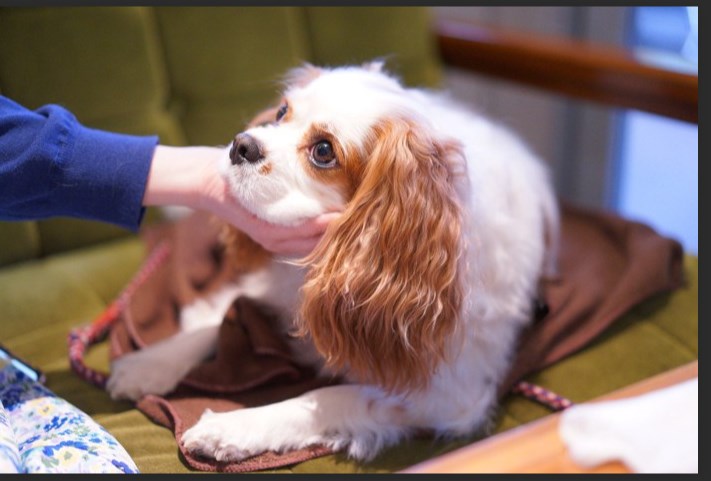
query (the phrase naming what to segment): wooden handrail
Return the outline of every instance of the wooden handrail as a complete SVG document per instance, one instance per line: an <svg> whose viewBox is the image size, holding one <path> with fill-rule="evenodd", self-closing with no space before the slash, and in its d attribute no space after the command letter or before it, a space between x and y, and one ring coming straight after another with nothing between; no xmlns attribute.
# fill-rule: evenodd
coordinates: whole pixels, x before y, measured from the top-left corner
<svg viewBox="0 0 711 481"><path fill-rule="evenodd" d="M670 71L641 63L630 54L619 49L569 39L545 37L539 35L508 31L449 20L435 23L436 35L440 54L446 65L525 84L578 98L602 103L618 107L636 109L698 124L698 76Z"/></svg>

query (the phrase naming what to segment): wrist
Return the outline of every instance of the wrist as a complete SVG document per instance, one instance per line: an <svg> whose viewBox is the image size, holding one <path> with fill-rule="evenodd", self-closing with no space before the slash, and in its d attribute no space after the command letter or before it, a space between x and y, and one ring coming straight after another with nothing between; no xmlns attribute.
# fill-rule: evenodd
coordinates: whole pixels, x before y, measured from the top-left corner
<svg viewBox="0 0 711 481"><path fill-rule="evenodd" d="M217 162L222 149L211 147L174 147L158 145L155 150L143 200L144 206L159 205L179 205L197 209L202 209L215 200L209 198L214 190L210 185L218 179Z"/></svg>

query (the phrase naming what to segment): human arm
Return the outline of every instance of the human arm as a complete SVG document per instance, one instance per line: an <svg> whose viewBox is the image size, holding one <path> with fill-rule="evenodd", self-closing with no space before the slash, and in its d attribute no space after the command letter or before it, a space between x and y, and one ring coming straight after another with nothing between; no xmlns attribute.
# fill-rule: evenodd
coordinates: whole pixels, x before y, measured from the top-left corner
<svg viewBox="0 0 711 481"><path fill-rule="evenodd" d="M119 134L83 127L69 111L58 105L46 105L32 112L7 98L0 96L0 220L28 220L59 216L68 216L109 222L134 231L138 228L144 213L142 198L153 152L159 140L156 136L133 136Z"/></svg>
<svg viewBox="0 0 711 481"><path fill-rule="evenodd" d="M134 231L140 226L146 205L181 205L211 212L232 223L269 250L282 254L306 254L312 249L334 215L329 214L294 227L277 226L258 219L239 205L228 195L225 182L217 171L215 161L219 149L208 147L170 147L158 145L157 136L135 136L114 133L83 127L70 112L58 105L47 105L33 112L7 98L0 96L0 220L21 220L40 219L55 216L68 216L109 222Z"/></svg>

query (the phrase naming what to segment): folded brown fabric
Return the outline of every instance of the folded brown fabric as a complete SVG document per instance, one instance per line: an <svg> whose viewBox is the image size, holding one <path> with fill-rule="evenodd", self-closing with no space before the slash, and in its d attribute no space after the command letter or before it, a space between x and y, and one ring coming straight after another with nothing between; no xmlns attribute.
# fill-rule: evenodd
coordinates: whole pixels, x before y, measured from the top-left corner
<svg viewBox="0 0 711 481"><path fill-rule="evenodd" d="M594 339L630 308L655 294L674 289L682 284L682 247L675 241L661 236L647 226L612 214L564 205L562 213L562 237L558 277L544 283L543 296L549 312L523 333L510 374L500 387L500 396L504 396L517 381L578 351ZM219 412L266 404L285 399L338 380L316 378L315 373L294 364L280 337L269 326L273 323L268 309L245 297L235 301L222 322L216 356L192 370L175 391L166 396L145 396L136 406L156 422L173 430L179 447L182 434L195 423L206 408ZM220 283L233 272L234 267L225 261L219 245L217 228L206 216L198 214L146 234L148 246L167 239L173 248L168 259L137 291L111 333L112 356L118 356L152 343L177 331L179 308ZM281 467L331 453L326 447L315 447L284 453L267 452L238 463L223 463L194 456L181 450L186 462L193 468L206 471L243 472Z"/></svg>
<svg viewBox="0 0 711 481"><path fill-rule="evenodd" d="M564 205L562 209L561 236L561 249L559 257L559 277L544 284L544 296L549 312L543 320L533 324L521 337L516 359L510 373L501 386L500 394L506 393L514 383L527 375L540 370L583 348L634 306L656 294L676 289L683 284L683 248L677 241L661 236L648 226L605 212Z"/></svg>
<svg viewBox="0 0 711 481"><path fill-rule="evenodd" d="M180 440L184 432L198 421L206 408L219 412L266 404L286 399L338 380L318 379L313 372L293 363L281 337L271 327L274 321L267 308L248 298L238 298L226 313L221 325L215 357L195 367L172 393L166 396L144 396L136 407L156 422L172 430L185 461L193 468L206 471L243 472L286 466L330 453L328 449L318 446L280 454L268 452L238 463L223 463L198 457L182 449ZM159 226L146 232L144 238L149 250L161 242L168 241L171 249L168 257L140 286L110 331L110 349L112 359L175 334L179 328L178 315L180 308L219 285L237 269L228 261L219 244L219 228L208 215L195 214L173 224Z"/></svg>
<svg viewBox="0 0 711 481"><path fill-rule="evenodd" d="M326 385L330 381L317 378L314 372L298 367L290 361L290 355L279 339L268 327L269 315L254 302L245 298L239 298L230 309L221 326L216 357L195 368L175 391L166 397L146 396L138 402L137 407L155 421L173 430L182 454L189 465L199 470L233 472L252 471L288 465L331 453L327 448L316 446L281 454L269 452L238 463L223 463L194 456L180 447L180 440L187 429L196 423L206 408L219 412L272 403L296 396L310 390Z"/></svg>

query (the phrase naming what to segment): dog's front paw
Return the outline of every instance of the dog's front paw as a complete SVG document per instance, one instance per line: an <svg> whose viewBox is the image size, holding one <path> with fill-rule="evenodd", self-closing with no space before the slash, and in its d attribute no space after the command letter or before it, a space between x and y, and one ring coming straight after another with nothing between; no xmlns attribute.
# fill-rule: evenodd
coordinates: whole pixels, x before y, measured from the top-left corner
<svg viewBox="0 0 711 481"><path fill-rule="evenodd" d="M260 435L261 431L259 426L253 426L249 416L249 409L223 413L215 413L208 409L203 414L197 423L183 434L181 443L185 449L194 454L225 462L236 462L256 455L269 449L266 443L260 442Z"/></svg>
<svg viewBox="0 0 711 481"><path fill-rule="evenodd" d="M184 369L175 360L159 356L154 356L148 351L139 351L122 356L112 363L110 376L105 387L113 399L122 399L137 400L148 394L163 395L173 390L186 373Z"/></svg>

